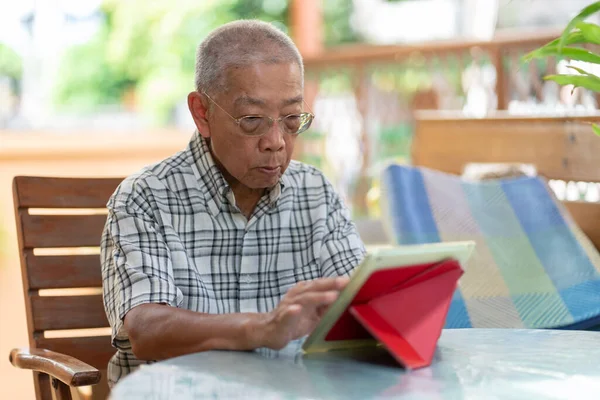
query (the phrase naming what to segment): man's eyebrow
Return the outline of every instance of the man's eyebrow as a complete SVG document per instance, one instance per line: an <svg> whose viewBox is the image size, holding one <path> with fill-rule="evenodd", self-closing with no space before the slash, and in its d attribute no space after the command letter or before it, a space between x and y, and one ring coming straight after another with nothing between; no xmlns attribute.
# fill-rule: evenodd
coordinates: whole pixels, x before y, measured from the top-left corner
<svg viewBox="0 0 600 400"><path fill-rule="evenodd" d="M298 96L284 100L282 102L282 106L287 106L295 104L302 103L303 99L303 97L302 95L298 95Z"/></svg>
<svg viewBox="0 0 600 400"><path fill-rule="evenodd" d="M241 96L236 99L234 103L235 106L247 105L251 105L262 106L266 104L265 101L260 99L247 96Z"/></svg>
<svg viewBox="0 0 600 400"><path fill-rule="evenodd" d="M262 106L267 105L265 101L260 99L244 95L238 98L234 102L234 106L252 105L257 106ZM299 95L292 98L286 99L281 102L281 106L287 106L295 104L302 103L303 99L303 95Z"/></svg>

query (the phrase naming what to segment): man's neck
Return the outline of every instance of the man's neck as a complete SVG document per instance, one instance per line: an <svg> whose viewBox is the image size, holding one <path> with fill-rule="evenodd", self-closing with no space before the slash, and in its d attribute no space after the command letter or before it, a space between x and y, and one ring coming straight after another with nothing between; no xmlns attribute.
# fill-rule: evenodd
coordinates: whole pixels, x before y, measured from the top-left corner
<svg viewBox="0 0 600 400"><path fill-rule="evenodd" d="M266 189L251 189L246 187L238 182L232 183L231 181L230 186L233 192L237 206L245 217L249 220L253 213L256 206L264 194Z"/></svg>

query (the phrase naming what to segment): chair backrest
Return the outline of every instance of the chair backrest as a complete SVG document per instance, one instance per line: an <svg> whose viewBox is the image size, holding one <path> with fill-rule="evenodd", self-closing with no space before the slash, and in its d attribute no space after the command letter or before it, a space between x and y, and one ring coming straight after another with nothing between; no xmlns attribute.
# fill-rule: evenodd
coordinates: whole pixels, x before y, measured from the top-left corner
<svg viewBox="0 0 600 400"><path fill-rule="evenodd" d="M27 318L30 347L43 348L69 355L104 371L110 358L116 350L111 346L107 320L103 306L101 291L102 284L99 251L101 233L106 219L106 203L122 179L118 178L59 178L18 176L13 179L13 191ZM45 398L39 392L45 392L36 374L36 392L39 398Z"/></svg>
<svg viewBox="0 0 600 400"><path fill-rule="evenodd" d="M563 180L569 182L600 182L600 138L593 134L589 121L598 121L600 117L521 117L502 115L492 116L485 118L470 118L450 116L434 112L418 112L416 116L415 135L412 150L412 165L426 167L453 174L461 174L464 167L469 163L521 163L534 164L539 174L549 179ZM565 205L581 229L600 251L600 202L564 201Z"/></svg>

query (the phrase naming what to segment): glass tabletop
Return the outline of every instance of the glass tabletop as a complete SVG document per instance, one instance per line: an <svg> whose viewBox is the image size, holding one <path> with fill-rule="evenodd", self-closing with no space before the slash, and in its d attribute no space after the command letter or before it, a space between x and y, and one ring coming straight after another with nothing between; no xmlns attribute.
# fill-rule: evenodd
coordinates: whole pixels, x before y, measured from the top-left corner
<svg viewBox="0 0 600 400"><path fill-rule="evenodd" d="M280 352L263 349L252 352L213 351L188 355L144 366L118 383L111 393L112 400L131 399L237 399L377 399L535 399L600 399L600 333L576 331L485 329L445 330L438 343L435 359L430 367L411 371L405 370L382 348L332 352L306 355L301 352L301 342L294 342Z"/></svg>

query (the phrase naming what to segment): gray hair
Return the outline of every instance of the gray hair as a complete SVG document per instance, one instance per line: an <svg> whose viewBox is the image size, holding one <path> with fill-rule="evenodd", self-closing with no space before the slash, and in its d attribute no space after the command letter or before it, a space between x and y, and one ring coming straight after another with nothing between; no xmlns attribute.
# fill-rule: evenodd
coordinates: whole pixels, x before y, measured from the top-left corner
<svg viewBox="0 0 600 400"><path fill-rule="evenodd" d="M271 24L256 20L238 20L221 26L209 34L198 47L196 56L195 77L195 87L198 92L211 92L219 89L226 90L225 74L230 67L245 67L259 63L272 64L294 62L299 65L303 77L304 68L301 54L290 37Z"/></svg>

